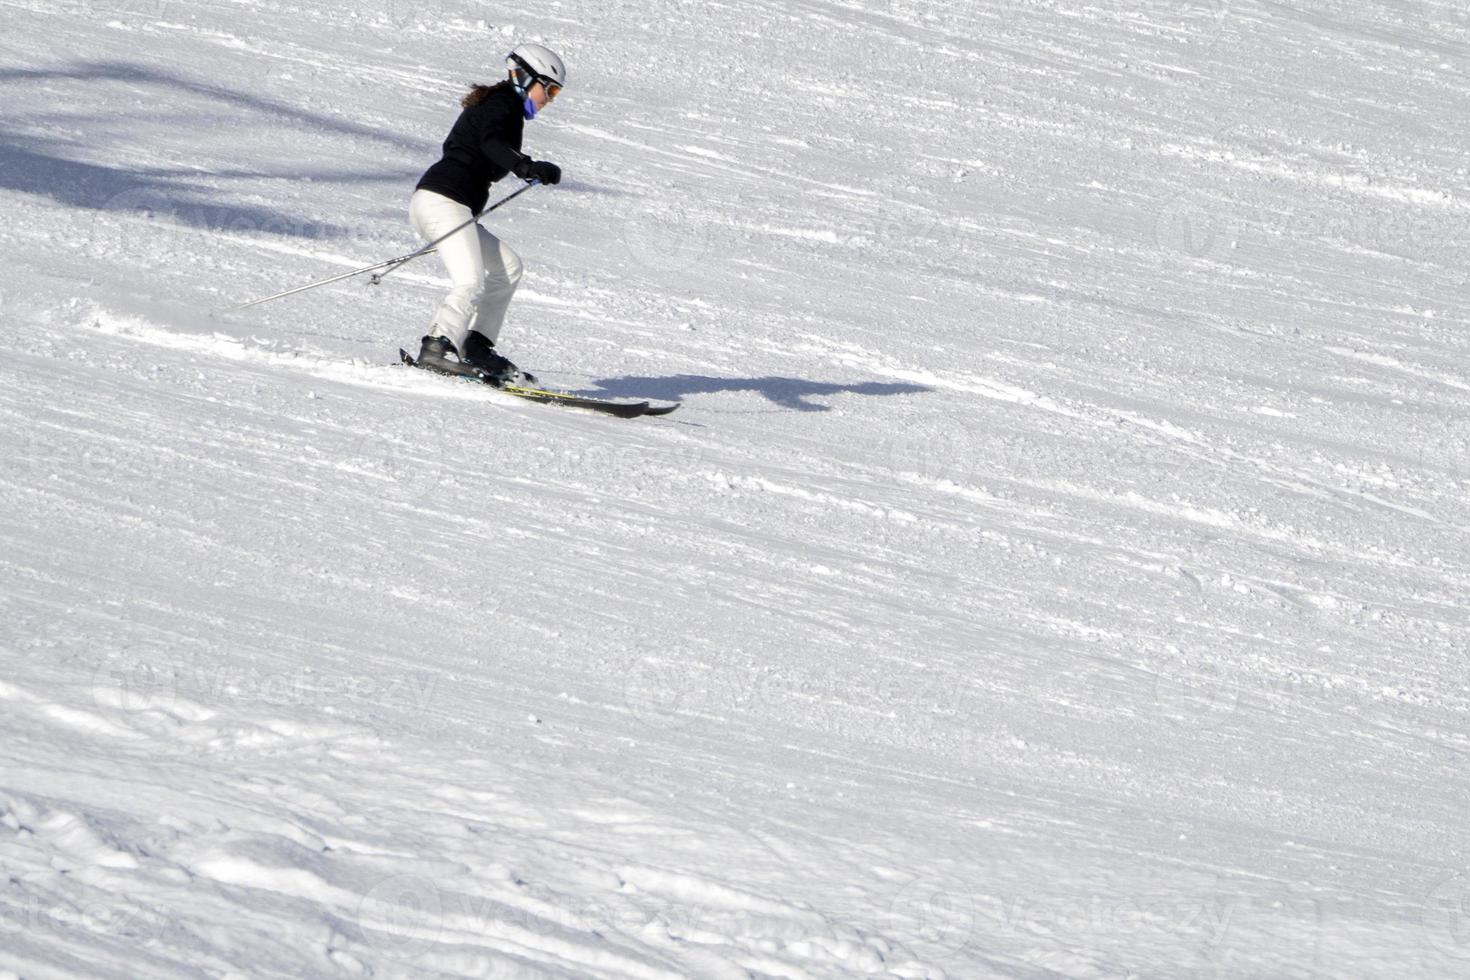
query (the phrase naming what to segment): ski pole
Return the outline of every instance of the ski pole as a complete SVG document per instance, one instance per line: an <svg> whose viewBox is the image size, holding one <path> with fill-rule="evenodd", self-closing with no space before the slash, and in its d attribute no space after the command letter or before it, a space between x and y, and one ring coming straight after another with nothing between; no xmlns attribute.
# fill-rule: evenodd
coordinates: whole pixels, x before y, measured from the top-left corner
<svg viewBox="0 0 1470 980"><path fill-rule="evenodd" d="M414 252L370 266L337 275L228 308L222 312L235 312L263 304L380 269L386 270L372 277L371 283L377 285L385 275L409 261L437 250L437 246L470 225L475 223L482 216L498 208L538 184L538 180L533 179L495 204L469 219L446 234Z"/></svg>
<svg viewBox="0 0 1470 980"><path fill-rule="evenodd" d="M523 186L490 206L466 223L422 249L384 264L389 268L372 276L369 281L372 285L379 285L384 277L416 258L436 250L437 245L471 223L499 208L521 194L540 183L539 179L533 178Z"/></svg>

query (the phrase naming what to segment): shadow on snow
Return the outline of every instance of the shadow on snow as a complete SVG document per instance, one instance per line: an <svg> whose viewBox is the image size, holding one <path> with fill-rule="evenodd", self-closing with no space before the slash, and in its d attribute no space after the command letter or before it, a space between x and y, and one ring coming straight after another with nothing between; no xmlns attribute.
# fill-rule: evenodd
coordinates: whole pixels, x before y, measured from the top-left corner
<svg viewBox="0 0 1470 980"><path fill-rule="evenodd" d="M721 378L692 375L661 376L628 376L594 382L598 390L590 393L605 397L632 397L677 401L694 394L753 391L782 408L811 412L829 411L830 406L808 401L813 398L843 394L871 396L892 396L933 391L928 387L916 384L879 382L837 383L818 382L796 378L772 376L760 378Z"/></svg>
<svg viewBox="0 0 1470 980"><path fill-rule="evenodd" d="M315 132L329 131L393 144L421 156L428 145L421 141L405 139L392 133L252 95L225 86L202 82L152 67L124 62L90 62L49 69L0 69L0 85L31 81L119 82L135 85L155 85L233 105L239 108L274 116L300 124L304 130Z"/></svg>
<svg viewBox="0 0 1470 980"><path fill-rule="evenodd" d="M216 172L164 167L134 167L84 162L70 157L76 154L66 142L15 135L13 123L0 138L0 188L49 198L62 205L101 212L147 212L169 222L194 227L231 230L251 229L304 238L343 237L351 231L328 222L304 221L300 215L258 206L224 203L220 189L187 177L229 178L286 176L336 180L408 180L403 172L358 173L335 172L276 174L236 169ZM326 129L389 143L423 154L423 146L372 129L143 66L121 63L85 63L54 69L0 69L0 89L20 83L65 80L157 85L228 103L238 108L275 116L314 130ZM90 145L86 150L108 156L106 146Z"/></svg>

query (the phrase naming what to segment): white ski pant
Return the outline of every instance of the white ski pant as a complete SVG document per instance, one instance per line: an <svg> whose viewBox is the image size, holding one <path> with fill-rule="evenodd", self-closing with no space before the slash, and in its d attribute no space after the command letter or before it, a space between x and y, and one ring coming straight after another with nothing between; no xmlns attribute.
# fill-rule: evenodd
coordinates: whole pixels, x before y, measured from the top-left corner
<svg viewBox="0 0 1470 980"><path fill-rule="evenodd" d="M493 342L499 337L508 307L523 273L523 266L518 254L476 222L437 245L453 287L437 312L428 334L446 337L461 349L468 331L474 329ZM472 217L471 209L440 194L426 190L416 190L410 201L410 220L415 231L427 242L435 240Z"/></svg>

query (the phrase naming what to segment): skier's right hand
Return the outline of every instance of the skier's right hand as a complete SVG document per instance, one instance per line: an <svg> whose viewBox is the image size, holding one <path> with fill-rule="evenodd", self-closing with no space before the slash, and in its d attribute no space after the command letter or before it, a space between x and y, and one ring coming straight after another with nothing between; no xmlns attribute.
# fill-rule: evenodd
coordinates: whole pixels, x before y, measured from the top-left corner
<svg viewBox="0 0 1470 980"><path fill-rule="evenodd" d="M535 161L527 157L516 167L515 174L522 179L529 181L534 179L545 185L557 185L561 179L561 169L558 165L545 161Z"/></svg>

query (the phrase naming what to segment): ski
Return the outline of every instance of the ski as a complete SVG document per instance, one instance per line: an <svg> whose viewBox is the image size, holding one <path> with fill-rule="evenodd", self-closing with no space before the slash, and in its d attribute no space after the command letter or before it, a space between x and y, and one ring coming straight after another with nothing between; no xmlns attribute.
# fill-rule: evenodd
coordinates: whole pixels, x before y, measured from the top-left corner
<svg viewBox="0 0 1470 980"><path fill-rule="evenodd" d="M534 387L515 385L496 386L474 377L467 376L458 379L466 382L485 385L493 390L529 401L583 409L624 418L667 415L679 408L681 403L675 402L664 405L653 405L650 401L625 402ZM418 363L406 350L400 349L401 362L406 366L419 367Z"/></svg>

